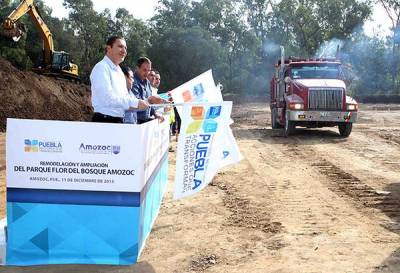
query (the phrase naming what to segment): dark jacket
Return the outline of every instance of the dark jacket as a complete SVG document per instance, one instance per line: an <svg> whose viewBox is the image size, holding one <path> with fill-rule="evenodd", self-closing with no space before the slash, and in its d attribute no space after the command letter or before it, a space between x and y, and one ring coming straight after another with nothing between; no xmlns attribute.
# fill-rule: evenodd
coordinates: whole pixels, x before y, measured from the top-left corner
<svg viewBox="0 0 400 273"><path fill-rule="evenodd" d="M139 99L146 100L150 97L152 93L151 88L150 82L147 79L141 80L136 71L134 74L134 83L132 89L133 94ZM137 113L137 117L138 123L142 123L151 120L151 116L153 116L155 112L155 110L151 107L147 109L142 111L138 111Z"/></svg>

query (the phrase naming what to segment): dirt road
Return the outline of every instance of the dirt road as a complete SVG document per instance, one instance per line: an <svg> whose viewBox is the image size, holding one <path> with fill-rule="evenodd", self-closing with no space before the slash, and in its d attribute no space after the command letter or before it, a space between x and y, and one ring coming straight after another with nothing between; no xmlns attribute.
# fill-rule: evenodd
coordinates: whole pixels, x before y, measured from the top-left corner
<svg viewBox="0 0 400 273"><path fill-rule="evenodd" d="M233 130L245 159L241 163L221 172L206 189L194 197L176 201L172 200L172 182L170 184L159 215L139 263L130 267L90 266L49 266L25 268L0 268L0 272L170 272L227 272L231 273L260 272L400 272L400 106L379 106L374 105L362 106L359 121L348 140L340 138L336 129L300 129L293 137L283 138L281 132L270 128L269 110L266 103L250 103L235 106L233 117L235 121ZM0 162L0 179L4 190L4 157ZM173 180L174 152L171 156L171 170L170 179ZM0 151L4 154L4 135L0 140ZM4 215L4 195L2 190L2 212Z"/></svg>

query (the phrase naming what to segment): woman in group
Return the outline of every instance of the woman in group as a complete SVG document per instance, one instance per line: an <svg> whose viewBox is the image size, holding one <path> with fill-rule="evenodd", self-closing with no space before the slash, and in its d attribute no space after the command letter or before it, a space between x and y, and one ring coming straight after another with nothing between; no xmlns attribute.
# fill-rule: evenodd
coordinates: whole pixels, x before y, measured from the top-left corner
<svg viewBox="0 0 400 273"><path fill-rule="evenodd" d="M126 81L127 91L130 94L128 95L134 96L133 92L131 90L134 82L134 78L132 69L130 67L126 66L122 67L121 68L125 76ZM137 124L137 111L131 110L126 110L124 114L123 123Z"/></svg>

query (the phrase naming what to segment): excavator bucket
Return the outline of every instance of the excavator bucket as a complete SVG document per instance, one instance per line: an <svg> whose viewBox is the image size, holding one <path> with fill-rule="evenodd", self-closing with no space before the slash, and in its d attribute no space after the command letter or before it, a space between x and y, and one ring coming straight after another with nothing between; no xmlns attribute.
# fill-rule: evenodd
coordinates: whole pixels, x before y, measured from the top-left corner
<svg viewBox="0 0 400 273"><path fill-rule="evenodd" d="M16 42L20 39L25 32L25 28L24 25L20 24L21 25L14 24L10 26L12 27L7 27L3 26L3 27L0 31L0 35L7 38L11 38Z"/></svg>

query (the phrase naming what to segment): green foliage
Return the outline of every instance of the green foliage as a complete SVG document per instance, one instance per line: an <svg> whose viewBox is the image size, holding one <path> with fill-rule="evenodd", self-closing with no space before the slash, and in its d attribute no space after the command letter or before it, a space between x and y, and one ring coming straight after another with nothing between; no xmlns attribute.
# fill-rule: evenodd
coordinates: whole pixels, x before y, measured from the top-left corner
<svg viewBox="0 0 400 273"><path fill-rule="evenodd" d="M87 80L91 70L94 65L104 54L105 37L108 37L111 31L109 31L109 15L106 11L101 14L97 13L93 8L93 4L91 0L64 0L64 6L70 9L68 24L66 29L72 29L76 37L75 36L76 43L79 43L79 51L74 54L79 66L81 73L83 79Z"/></svg>
<svg viewBox="0 0 400 273"><path fill-rule="evenodd" d="M328 42L338 39L344 44L343 51L356 79L351 87L354 94L359 96L374 94L378 90L384 94L400 94L400 46L394 42L394 35L386 40L378 37L371 38L364 35L360 29L371 13L372 0L198 0L160 0L154 16L147 22L134 18L126 9L118 8L114 16L109 9L100 12L94 11L92 0L64 0L64 6L70 10L68 18L61 19L53 17L51 9L44 5L43 0L36 0L35 4L52 33L56 50L69 52L74 62L79 66L81 78L87 81L92 68L104 55L105 42L110 35L120 35L126 38L129 53L124 64L134 68L138 56L148 56L153 62L153 67L162 73L162 90L169 90L211 68L217 81L222 82L228 92L250 96L257 93L264 93L268 90L274 64L279 56L279 45L284 45L287 54L302 57L314 56ZM0 38L0 56L9 60L15 65L23 69L29 69L36 63L42 52L42 43L39 32L29 16L25 15L20 20L28 30L26 35L17 43ZM4 19L20 2L20 0L0 0L0 18ZM396 20L399 13L399 5L397 0L378 0L379 3L387 5Z"/></svg>
<svg viewBox="0 0 400 273"><path fill-rule="evenodd" d="M191 13L191 24L201 28L211 34L212 38L223 48L219 57L221 65L216 69L216 73L229 90L236 91L247 89L251 80L248 76L252 74L254 66L260 61L256 55L257 49L261 45L260 41L253 32L251 32L245 22L241 8L240 1L230 0L213 1L211 0L205 0L200 2L193 2L193 7Z"/></svg>
<svg viewBox="0 0 400 273"><path fill-rule="evenodd" d="M179 28L184 28L188 26L190 21L189 14L191 9L190 0L159 0L159 4L156 15L152 18L153 24L155 29L160 32L167 31L170 29Z"/></svg>
<svg viewBox="0 0 400 273"><path fill-rule="evenodd" d="M385 58L385 47L383 42L376 38L361 37L361 39L353 44L349 51L352 57L351 61L357 73L357 78L355 82L354 90L356 95L369 94L375 90L384 89L388 89L387 73L380 73L384 70L388 70L387 61Z"/></svg>
<svg viewBox="0 0 400 273"><path fill-rule="evenodd" d="M115 31L112 33L120 35L126 39L128 51L128 55L124 64L127 65L134 69L136 61L139 57L147 55L147 51L150 46L150 40L151 34L150 30L143 21L136 19L125 9L117 9L115 19Z"/></svg>
<svg viewBox="0 0 400 273"><path fill-rule="evenodd" d="M21 39L18 43L15 42L10 39L4 37L0 37L0 56L8 60L15 66L21 69L29 69L32 63L27 55L25 47L25 38ZM18 4L17 1L2 1L0 8L0 18L6 18Z"/></svg>
<svg viewBox="0 0 400 273"><path fill-rule="evenodd" d="M323 42L334 38L345 39L349 37L357 26L362 24L368 17L371 13L371 9L368 2L363 2L355 0L283 0L274 7L274 16L276 19L273 26L276 30L281 29L281 31L289 31L293 36L288 38L286 42L292 41L295 46L302 55L313 56Z"/></svg>
<svg viewBox="0 0 400 273"><path fill-rule="evenodd" d="M0 47L0 57L9 60L13 63L14 67L15 66L22 69L29 69L32 67L32 63L29 58L26 54L25 50L22 48L18 48Z"/></svg>
<svg viewBox="0 0 400 273"><path fill-rule="evenodd" d="M245 9L248 13L247 17L247 21L253 30L256 36L264 40L267 38L268 30L271 26L272 12L274 5L271 0L243 0L243 4Z"/></svg>
<svg viewBox="0 0 400 273"><path fill-rule="evenodd" d="M155 38L153 46L149 52L155 68L161 71L162 77L166 79L166 83L161 88L168 90L172 89L190 79L194 76L204 72L211 68L219 69L222 48L217 42L212 39L209 33L198 27L186 28L172 29Z"/></svg>

